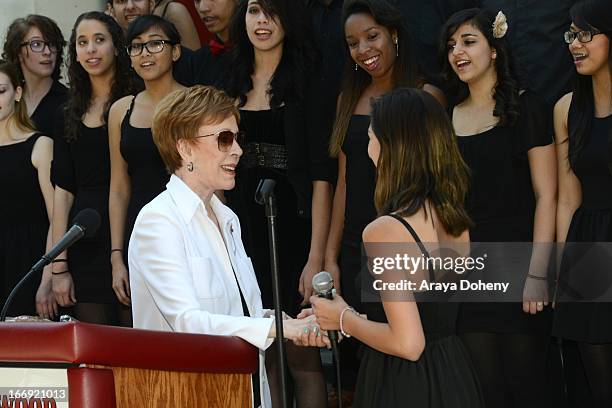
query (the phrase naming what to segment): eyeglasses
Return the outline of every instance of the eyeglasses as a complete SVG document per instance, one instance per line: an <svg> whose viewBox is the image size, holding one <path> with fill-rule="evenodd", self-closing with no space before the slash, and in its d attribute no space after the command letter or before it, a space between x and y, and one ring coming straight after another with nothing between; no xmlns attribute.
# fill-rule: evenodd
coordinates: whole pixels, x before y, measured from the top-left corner
<svg viewBox="0 0 612 408"><path fill-rule="evenodd" d="M29 42L24 42L19 45L24 46L29 46L30 50L35 53L41 53L44 51L45 47L48 47L50 52L53 53L57 52L57 44L51 42L40 40L33 40Z"/></svg>
<svg viewBox="0 0 612 408"><path fill-rule="evenodd" d="M232 147L235 140L240 144L244 142L245 136L245 132L239 131L235 133L229 130L225 130L220 132L212 134L195 136L195 138L202 138L207 137L218 136L217 142L219 151L224 152L228 152Z"/></svg>
<svg viewBox="0 0 612 408"><path fill-rule="evenodd" d="M601 34L601 32L595 29L594 30L573 32L575 31L566 31L564 34L564 39L565 43L570 44L577 38L580 43L586 43L591 42L594 35Z"/></svg>
<svg viewBox="0 0 612 408"><path fill-rule="evenodd" d="M142 54L144 48L146 48L149 53L153 54L162 52L164 50L165 44L171 45L172 46L178 43L167 40L153 40L143 43L132 43L126 47L129 55L132 57L138 56Z"/></svg>

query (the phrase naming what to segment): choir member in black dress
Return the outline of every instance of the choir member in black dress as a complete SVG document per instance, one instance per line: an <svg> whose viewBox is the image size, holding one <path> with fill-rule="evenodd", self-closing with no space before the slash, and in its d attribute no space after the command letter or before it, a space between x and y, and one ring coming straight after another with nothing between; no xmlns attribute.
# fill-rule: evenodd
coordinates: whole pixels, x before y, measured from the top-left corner
<svg viewBox="0 0 612 408"><path fill-rule="evenodd" d="M573 91L560 99L553 110L559 171L559 194L557 212L557 242L612 242L612 6L608 0L581 2L571 9L571 25L565 35L565 41L574 60L577 76ZM560 301L556 305L553 334L563 339L563 346L568 395L573 406L612 407L612 314L612 303L564 303ZM610 264L601 265L604 269L586 269L574 266L569 246L563 258L559 280L570 286L561 285L559 292L571 292L573 282L587 282L604 291L610 288ZM586 394L576 384L581 376L586 376Z"/></svg>
<svg viewBox="0 0 612 408"><path fill-rule="evenodd" d="M369 131L368 155L377 167L375 202L379 217L368 225L363 232L363 243L406 243L406 254L429 257L429 252L450 243L468 243L470 220L463 206L468 186L468 170L459 152L452 127L444 109L433 96L421 90L401 88L385 94L373 103ZM332 301L316 297L311 298L312 308L322 329L339 330L346 336L353 336L366 345L358 376L353 407L410 407L421 408L464 407L475 408L484 406L474 368L462 343L454 331L458 307L456 303L419 301L419 294L406 293L380 294L380 302L364 303L359 311L366 312L367 319L363 318L338 295ZM385 253L366 248L368 258Z"/></svg>
<svg viewBox="0 0 612 408"><path fill-rule="evenodd" d="M180 44L187 49L196 50L201 47L200 39L193 20L189 11L186 6L179 1L167 0L155 0L153 7L151 9L151 13L168 21L174 25L181 39Z"/></svg>
<svg viewBox="0 0 612 408"><path fill-rule="evenodd" d="M151 129L153 114L158 103L171 92L184 88L173 79L172 72L173 63L181 56L180 37L173 24L155 15L146 15L138 18L129 26L126 38L133 68L144 82L145 90L135 95L126 96L114 103L109 112L109 139L111 171L109 206L112 251L111 258L113 277L113 288L120 302L127 306L131 305L127 264L127 247L137 215L142 207L164 190L169 178L162 159L153 141Z"/></svg>
<svg viewBox="0 0 612 408"><path fill-rule="evenodd" d="M231 28L232 58L224 86L229 95L237 99L241 117L240 129L246 132L246 143L242 146L244 153L239 164L235 190L227 193L228 204L239 215L246 250L253 262L261 289L264 308L273 306L267 227L264 207L255 203L254 195L260 179L271 178L277 181L275 189L278 209L279 261L280 265L283 309L292 314L297 313L301 299L298 292L323 266L323 253L328 229L334 165L327 153L328 136L318 131L321 119L318 88L309 84L316 78L314 48L307 37L309 22L304 16L304 7L301 2L287 2L280 0L248 0L239 5ZM294 380L296 403L302 407L320 407L326 403L326 393L318 349L287 346L289 370ZM277 371L270 369L273 398L277 398L278 381L271 375Z"/></svg>
<svg viewBox="0 0 612 408"><path fill-rule="evenodd" d="M325 270L333 274L337 286L350 304L358 308L361 297L356 283L361 263L361 235L365 226L376 217L374 205L375 168L367 154L370 99L401 86L421 88L433 94L441 103L445 103L443 94L436 88L423 82L411 51L409 34L404 25L401 13L385 0L345 0L343 5L342 24L347 51L343 77L330 146L332 155L338 156L338 178L334 195L331 223L325 254ZM358 366L355 341L343 342L343 367L356 373ZM307 298L312 294L309 284L305 289ZM350 386L351 380L347 378L346 385Z"/></svg>
<svg viewBox="0 0 612 408"><path fill-rule="evenodd" d="M479 9L468 9L452 15L443 30L441 48L446 59L445 72L458 85L459 97L451 111L453 124L461 152L471 171L470 191L467 197L466 208L475 225L469 232L473 242L522 242L553 243L555 232L556 191L556 164L550 112L534 94L519 89L509 48L504 37L512 22L506 22L503 14ZM458 321L458 331L465 343L475 364L488 407L506 407L549 406L546 364L552 315L545 298L535 300L531 297L520 303L465 303L461 305ZM541 248L532 257L528 271L516 271L526 276L526 287L532 290L535 285L545 285L546 274L538 267Z"/></svg>
<svg viewBox="0 0 612 408"><path fill-rule="evenodd" d="M2 192L0 199L0 303L3 304L13 288L50 247L51 239L49 228L53 204L53 187L50 180L50 171L53 149L53 142L51 138L35 131L27 112L18 66L8 61L0 61L0 185ZM53 318L57 313L57 303L51 291L51 267L46 267L42 276L34 276L20 290L8 311L8 316L31 315L36 313L45 318ZM35 291L39 283L43 290Z"/></svg>
<svg viewBox="0 0 612 408"><path fill-rule="evenodd" d="M28 15L27 17L14 20L8 28L4 45L3 57L19 67L25 102L27 106L28 113L38 131L50 136L53 134L54 115L57 107L63 104L68 98L68 89L59 82L61 67L63 63L63 50L65 42L61 31L53 19L40 15Z"/></svg>
<svg viewBox="0 0 612 408"><path fill-rule="evenodd" d="M60 305L65 306L75 305L74 312L79 320L100 323L115 323L129 321L129 309L121 311L112 287L110 231L108 213L108 204L110 177L110 165L107 122L109 109L113 102L132 92L129 56L125 51L125 42L121 28L111 17L99 12L88 12L79 16L73 28L68 51L68 71L70 86L70 98L65 108L58 115L58 132L55 138L52 171L52 180L56 185L52 220L53 242L57 242L66 231L74 215L84 208L94 208L101 214L102 222L96 236L81 240L58 257L64 262L53 264L53 290Z"/></svg>

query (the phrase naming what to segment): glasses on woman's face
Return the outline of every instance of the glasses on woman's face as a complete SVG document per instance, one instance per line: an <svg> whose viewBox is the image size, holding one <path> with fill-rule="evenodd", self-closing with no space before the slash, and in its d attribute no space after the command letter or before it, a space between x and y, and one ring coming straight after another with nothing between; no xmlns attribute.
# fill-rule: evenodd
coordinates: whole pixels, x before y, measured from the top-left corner
<svg viewBox="0 0 612 408"><path fill-rule="evenodd" d="M151 40L144 43L133 43L127 46L128 53L131 57L135 57L141 55L145 47L150 54L159 53L163 51L166 44L171 45L171 46L176 45L176 43L168 40Z"/></svg>
<svg viewBox="0 0 612 408"><path fill-rule="evenodd" d="M566 44L571 44L577 38L580 43L586 43L591 42L594 36L602 33L595 29L594 30L582 31L566 31L564 34L564 40Z"/></svg>
<svg viewBox="0 0 612 408"><path fill-rule="evenodd" d="M57 45L54 43L42 40L33 40L28 42L24 42L19 45L23 46L28 46L32 52L37 53L42 53L47 46L49 51L53 53L57 52Z"/></svg>
<svg viewBox="0 0 612 408"><path fill-rule="evenodd" d="M210 134L206 135L199 135L194 138L200 138L218 136L217 142L219 151L224 152L228 152L232 147L235 140L238 144L242 144L244 140L245 136L245 132L239 131L235 133L229 130L224 130L217 133Z"/></svg>

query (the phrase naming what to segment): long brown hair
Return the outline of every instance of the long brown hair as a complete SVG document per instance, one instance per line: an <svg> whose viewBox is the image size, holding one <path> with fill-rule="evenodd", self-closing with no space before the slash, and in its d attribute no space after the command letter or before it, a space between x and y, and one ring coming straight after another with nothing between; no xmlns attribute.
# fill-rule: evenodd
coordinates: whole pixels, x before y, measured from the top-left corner
<svg viewBox="0 0 612 408"><path fill-rule="evenodd" d="M396 32L399 42L398 55L394 63L392 79L395 87L409 87L422 88L424 81L419 72L417 65L413 62L410 46L410 37L404 23L402 13L386 0L349 0L344 2L342 16L342 27L344 27L348 18L354 14L363 13L369 14L378 24L385 27L391 32ZM355 63L348 52L343 76L344 80L339 98L335 121L330 144L330 152L332 156L337 156L341 149L351 117L361 96L372 80L371 76L362 69L354 70Z"/></svg>
<svg viewBox="0 0 612 408"><path fill-rule="evenodd" d="M371 126L380 144L380 154L377 165L377 180L375 194L375 204L379 215L397 212L402 216L410 216L425 207L426 201L430 201L446 231L456 237L471 226L471 221L464 208L464 204L469 182L469 171L459 151L452 125L446 113L434 97L422 90L406 88L399 88L380 97L372 103Z"/></svg>
<svg viewBox="0 0 612 408"><path fill-rule="evenodd" d="M15 101L15 109L12 118L16 121L17 127L24 131L34 131L35 127L30 118L27 111L27 107L24 98L22 97L19 102ZM9 79L15 91L18 87L22 87L20 77L19 69L16 64L4 60L0 60L0 72L5 74Z"/></svg>

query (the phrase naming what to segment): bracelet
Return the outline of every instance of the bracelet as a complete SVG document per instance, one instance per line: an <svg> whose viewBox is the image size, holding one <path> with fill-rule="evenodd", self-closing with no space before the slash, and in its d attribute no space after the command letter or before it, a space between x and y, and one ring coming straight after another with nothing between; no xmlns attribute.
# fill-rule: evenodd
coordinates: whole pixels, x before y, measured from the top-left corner
<svg viewBox="0 0 612 408"><path fill-rule="evenodd" d="M356 314L358 314L357 313L353 307L349 306L346 306L342 311L340 315L339 324L340 322L340 330L343 336L350 339L351 335L345 332L343 326L343 319L345 312L349 310Z"/></svg>
<svg viewBox="0 0 612 408"><path fill-rule="evenodd" d="M68 260L66 259L56 259L52 260L52 263L68 263Z"/></svg>
<svg viewBox="0 0 612 408"><path fill-rule="evenodd" d="M111 254L114 252L123 252L123 249L111 249Z"/></svg>
<svg viewBox="0 0 612 408"><path fill-rule="evenodd" d="M68 270L64 270L64 271L57 272L53 272L52 270L51 274L54 275L59 275L64 274L69 272Z"/></svg>
<svg viewBox="0 0 612 408"><path fill-rule="evenodd" d="M531 274L527 274L527 277L537 280L546 281L549 279L546 277L536 276Z"/></svg>

